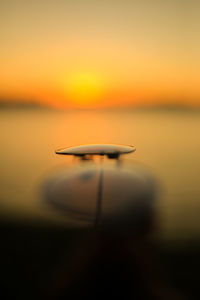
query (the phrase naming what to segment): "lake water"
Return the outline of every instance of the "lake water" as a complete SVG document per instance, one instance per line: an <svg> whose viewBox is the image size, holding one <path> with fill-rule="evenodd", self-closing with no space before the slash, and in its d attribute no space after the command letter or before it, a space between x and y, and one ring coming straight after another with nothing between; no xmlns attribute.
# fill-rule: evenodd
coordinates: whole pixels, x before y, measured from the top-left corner
<svg viewBox="0 0 200 300"><path fill-rule="evenodd" d="M124 159L133 163L141 163L151 170L159 183L159 196L157 202L157 207L160 223L161 236L175 238L188 237L197 237L200 233L200 184L199 180L200 170L200 113L192 111L147 111L137 110L100 111L96 110L86 111L69 111L71 112L36 109L24 109L13 110L5 109L0 111L0 139L1 143L0 150L0 203L1 215L13 217L16 215L21 218L26 217L36 220L65 222L64 217L60 217L49 207L45 206L42 198L41 187L42 182L57 168L61 168L73 162L70 158L56 156L54 151L59 148L88 143L108 143L131 144L136 145L137 151Z"/></svg>

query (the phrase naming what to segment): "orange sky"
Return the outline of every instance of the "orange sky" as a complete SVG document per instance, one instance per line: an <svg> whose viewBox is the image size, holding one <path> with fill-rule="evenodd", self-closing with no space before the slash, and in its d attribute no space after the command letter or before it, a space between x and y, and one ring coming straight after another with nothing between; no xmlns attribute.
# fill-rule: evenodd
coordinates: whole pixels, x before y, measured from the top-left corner
<svg viewBox="0 0 200 300"><path fill-rule="evenodd" d="M200 49L200 20L199 16L200 2L195 0L136 0L111 1L79 0L28 0L1 0L0 9L1 46L0 51L0 99L11 99L36 100L57 106L70 107L91 107L120 106L159 103L176 103L200 105L200 61L199 57Z"/></svg>

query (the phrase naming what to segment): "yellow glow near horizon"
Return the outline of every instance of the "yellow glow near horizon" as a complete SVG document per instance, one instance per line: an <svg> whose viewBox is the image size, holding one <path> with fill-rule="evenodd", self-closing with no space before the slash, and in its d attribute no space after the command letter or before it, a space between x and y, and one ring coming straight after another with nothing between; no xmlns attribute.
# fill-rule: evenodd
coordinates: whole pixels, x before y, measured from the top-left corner
<svg viewBox="0 0 200 300"><path fill-rule="evenodd" d="M103 86L101 80L95 74L83 72L81 73L75 73L70 76L69 77L66 81L65 86L64 88L67 96L67 100L74 103L77 106L86 106L94 104L99 100L100 100L101 96L103 93Z"/></svg>
<svg viewBox="0 0 200 300"><path fill-rule="evenodd" d="M198 13L200 9L200 1L194 0L153 1L145 0L120 0L110 1L78 0L74 1L38 0L3 1L0 11L1 43L0 52L0 100L13 101L18 100L29 101L33 100L58 107L93 107L113 107L158 104L158 105L176 103L200 105L200 86L199 82L200 64L199 56L200 48L199 38L200 32L200 19Z"/></svg>

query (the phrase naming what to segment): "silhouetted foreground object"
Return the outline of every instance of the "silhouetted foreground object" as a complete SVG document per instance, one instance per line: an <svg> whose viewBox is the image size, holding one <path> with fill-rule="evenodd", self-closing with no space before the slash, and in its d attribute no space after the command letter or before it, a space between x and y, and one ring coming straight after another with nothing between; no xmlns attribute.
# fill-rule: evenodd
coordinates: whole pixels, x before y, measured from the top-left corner
<svg viewBox="0 0 200 300"><path fill-rule="evenodd" d="M45 190L45 195L48 202L61 213L77 221L77 228L82 223L87 225L80 240L72 248L72 252L67 254L61 266L56 270L48 289L48 295L55 299L61 298L96 299L108 298L113 299L153 299L178 299L160 282L160 275L157 271L152 259L150 243L147 238L147 233L151 232L154 221L154 210L155 186L153 178L143 168L136 166L128 167L118 161L120 154L135 152L134 146L106 145L85 145L56 151L59 154L73 155L80 157L79 163L57 174L46 183ZM117 158L116 164L91 161L92 155L105 155L109 158Z"/></svg>
<svg viewBox="0 0 200 300"><path fill-rule="evenodd" d="M103 164L99 166L92 162L85 162L61 172L49 180L46 186L45 192L48 203L61 213L65 215L89 225L90 227L94 225L103 230L113 230L119 232L131 232L139 230L144 230L152 218L154 193L155 190L152 178L142 170L137 167L130 169L126 167L122 164L115 166Z"/></svg>
<svg viewBox="0 0 200 300"><path fill-rule="evenodd" d="M71 168L69 168L50 179L46 186L46 195L48 202L61 212L67 214L73 218L87 222L100 230L111 230L120 233L134 232L144 230L149 223L152 217L154 190L155 190L152 178L143 169L136 167L130 168L126 167L122 164L96 163L90 160L87 162L76 164ZM135 151L134 146L110 145L86 145L77 147L67 148L63 150L55 151L59 154L73 155L87 158L96 155L105 155L112 158L117 158L122 154L130 153Z"/></svg>
<svg viewBox="0 0 200 300"><path fill-rule="evenodd" d="M91 145L83 145L74 147L70 147L63 149L58 150L57 149L56 154L69 155L79 156L94 155L107 155L109 159L110 158L117 158L121 155L123 154L127 154L136 151L135 147L131 146L118 145L110 144L93 144Z"/></svg>

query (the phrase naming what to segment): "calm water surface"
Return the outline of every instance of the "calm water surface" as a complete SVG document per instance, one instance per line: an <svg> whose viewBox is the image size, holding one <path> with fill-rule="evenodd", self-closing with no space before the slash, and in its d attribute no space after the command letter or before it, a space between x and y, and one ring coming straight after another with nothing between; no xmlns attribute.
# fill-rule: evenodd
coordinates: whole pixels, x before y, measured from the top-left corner
<svg viewBox="0 0 200 300"><path fill-rule="evenodd" d="M163 237L184 237L198 236L200 232L200 185L199 181L200 169L200 141L199 137L200 127L200 114L196 112L176 111L106 111L75 111L71 112L39 110L25 110L0 110L0 139L1 143L0 152L0 203L1 215L18 215L47 221L56 218L57 214L51 208L44 205L40 188L41 184L50 173L57 168L62 168L73 161L69 158L61 157L54 155L55 149L67 146L89 143L108 143L131 144L135 145L137 149L135 153L124 158L132 163L141 163L150 169L159 182L160 187L157 208L159 214L161 233Z"/></svg>

